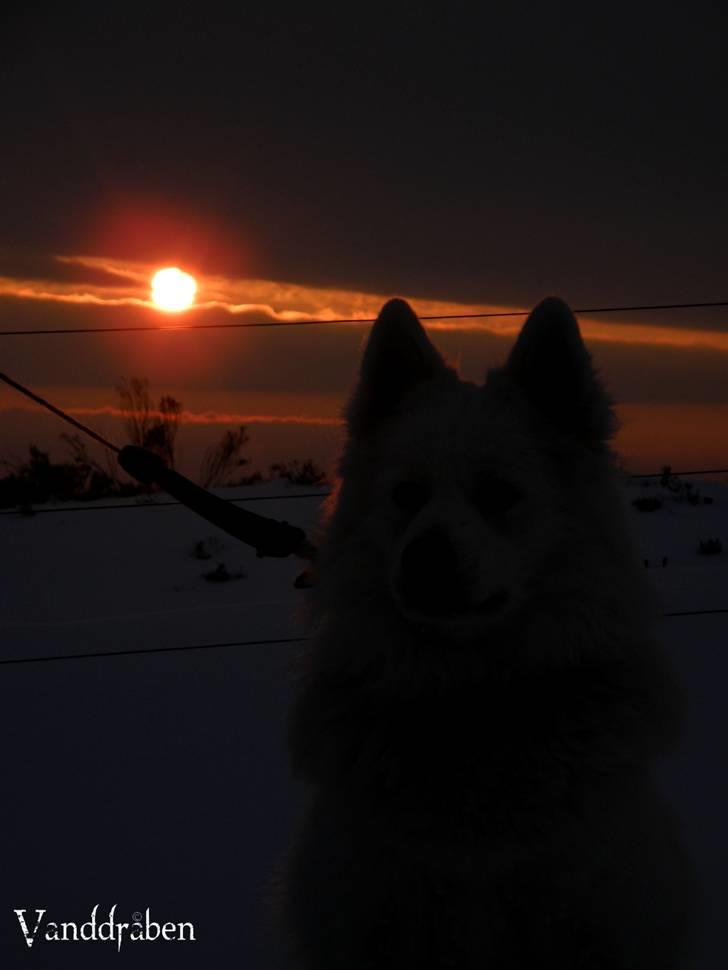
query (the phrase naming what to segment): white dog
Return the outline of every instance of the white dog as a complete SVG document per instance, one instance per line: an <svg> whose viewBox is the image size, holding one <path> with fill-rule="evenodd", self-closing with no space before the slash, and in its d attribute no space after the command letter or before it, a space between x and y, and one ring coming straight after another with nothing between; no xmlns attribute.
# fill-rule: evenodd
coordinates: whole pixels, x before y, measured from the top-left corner
<svg viewBox="0 0 728 970"><path fill-rule="evenodd" d="M293 770L309 784L309 801L290 853L284 884L284 913L298 966L311 970L672 970L684 964L692 874L670 812L655 791L650 763L674 744L680 732L681 696L650 634L654 606L629 542L608 441L615 419L568 306L548 298L531 313L504 366L489 373L484 387L460 381L436 351L407 303L389 301L373 327L347 417L349 435L323 533L317 584L312 593L314 628L289 723Z"/></svg>

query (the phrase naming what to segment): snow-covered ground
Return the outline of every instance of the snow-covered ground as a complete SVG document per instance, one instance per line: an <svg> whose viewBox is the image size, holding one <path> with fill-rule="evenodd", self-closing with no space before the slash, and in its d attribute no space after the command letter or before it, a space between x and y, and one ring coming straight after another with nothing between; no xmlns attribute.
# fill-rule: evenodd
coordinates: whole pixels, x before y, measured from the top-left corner
<svg viewBox="0 0 728 970"><path fill-rule="evenodd" d="M0 930L0 967L78 968L116 966L274 970L281 958L262 944L260 893L276 857L285 846L298 793L289 780L283 741L290 659L301 644L287 643L10 664L0 667L0 714L5 742ZM292 584L303 566L299 560L261 559L183 507L44 512L30 517L0 515L0 660L297 637L301 594ZM683 818L705 885L705 918L696 970L717 970L725 965L728 887L728 717L723 699L728 663L728 613L663 619L662 636L688 688L691 704L689 732L680 751L659 772ZM632 482L624 490L637 542L667 612L728 608L728 484L694 483L715 502L695 506L668 501L659 511L640 513L631 507L631 498L666 492ZM37 943L28 951L13 910L45 908L47 920L86 922L97 903L101 921L116 902L118 920L149 907L152 920L195 923L197 942L126 943L119 954L110 944ZM315 522L320 499L280 497L320 490L279 485L218 491L227 497L264 495L249 508L309 529ZM720 537L727 550L721 555L697 555L698 541ZM202 577L221 562L238 579L213 583ZM195 559L192 551L200 540L211 559Z"/></svg>

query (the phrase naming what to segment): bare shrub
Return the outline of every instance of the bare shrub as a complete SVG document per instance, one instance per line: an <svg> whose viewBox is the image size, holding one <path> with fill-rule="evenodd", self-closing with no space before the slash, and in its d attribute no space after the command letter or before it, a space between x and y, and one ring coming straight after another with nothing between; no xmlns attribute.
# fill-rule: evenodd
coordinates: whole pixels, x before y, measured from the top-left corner
<svg viewBox="0 0 728 970"><path fill-rule="evenodd" d="M295 485L302 485L315 486L328 484L326 473L314 463L312 459L301 460L296 459L286 462L275 463L270 466L270 479L284 479Z"/></svg>
<svg viewBox="0 0 728 970"><path fill-rule="evenodd" d="M250 441L246 426L242 425L236 430L226 430L217 444L206 449L200 467L198 482L205 488L229 484L229 480L234 471L248 464L248 459L241 457L241 451Z"/></svg>
<svg viewBox="0 0 728 970"><path fill-rule="evenodd" d="M169 394L161 397L157 408L154 408L149 393L148 378L120 378L117 389L124 415L124 422L129 442L160 455L170 468L175 468L175 447L181 416L182 404Z"/></svg>

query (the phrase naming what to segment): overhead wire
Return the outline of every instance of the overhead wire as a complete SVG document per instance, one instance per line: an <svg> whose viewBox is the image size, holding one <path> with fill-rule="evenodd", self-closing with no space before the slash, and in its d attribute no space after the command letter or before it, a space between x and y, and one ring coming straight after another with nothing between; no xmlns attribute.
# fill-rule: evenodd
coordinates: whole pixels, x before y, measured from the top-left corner
<svg viewBox="0 0 728 970"><path fill-rule="evenodd" d="M53 328L26 330L0 330L0 336L25 336L136 332L185 331L220 329L272 328L348 324L374 323L375 317L321 319L242 321L192 324L172 323L155 325L75 328ZM574 314L625 312L728 307L728 301L705 301L701 302L605 306L574 308ZM423 315L418 318L425 321L501 318L527 316L531 310L493 311Z"/></svg>
<svg viewBox="0 0 728 970"><path fill-rule="evenodd" d="M125 656L145 654L154 654L245 646L258 646L302 642L308 638L302 637L291 637L287 638L276 638L206 644L180 645L165 647L137 648L86 653L82 652L73 654L37 656L33 657L4 659L0 660L0 665L20 664L91 658L103 658L113 656Z"/></svg>
<svg viewBox="0 0 728 970"><path fill-rule="evenodd" d="M153 509L183 505L184 503L174 500L160 501L123 502L116 504L92 505L78 505L63 507L57 506L48 508L42 507L23 507L0 510L0 515L16 515L31 516L48 513L107 511L112 511L130 509ZM223 500L235 504L260 501L274 501L296 499L325 498L329 495L330 491L295 494L265 495L248 496L237 498L231 498L223 497Z"/></svg>
<svg viewBox="0 0 728 970"><path fill-rule="evenodd" d="M175 652L179 653L198 650L276 645L308 642L309 636L293 637L269 638L240 641L231 641L207 644L178 645L167 647L138 648L95 652L81 652L72 654L50 655L4 659L0 660L0 665L15 665L70 660L115 657L137 655L164 654ZM661 614L665 618L706 615L728 614L728 608L671 612Z"/></svg>
<svg viewBox="0 0 728 970"><path fill-rule="evenodd" d="M0 516L7 515L33 516L38 514L107 511L130 509L153 509L178 506L184 504L174 500L165 501L146 500L137 502L120 502L116 504L59 506L50 507L20 506L0 510ZM237 504L260 501L275 501L318 498L324 498L332 494L330 489L325 491L290 494L260 495L237 497L236 498L222 497L224 501ZM722 469L710 469L678 471L669 473L671 477L683 477L697 475L707 475L728 474L728 468ZM663 478L665 471L651 473L635 473L625 476L630 479L642 479Z"/></svg>

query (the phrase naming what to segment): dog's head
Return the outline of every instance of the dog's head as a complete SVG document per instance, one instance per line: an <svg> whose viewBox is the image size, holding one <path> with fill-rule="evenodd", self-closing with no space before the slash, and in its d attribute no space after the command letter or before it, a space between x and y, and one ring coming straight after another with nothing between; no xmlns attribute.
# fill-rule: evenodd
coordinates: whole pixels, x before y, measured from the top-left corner
<svg viewBox="0 0 728 970"><path fill-rule="evenodd" d="M547 299L530 314L504 366L490 372L484 387L461 381L435 349L410 306L400 299L387 302L373 328L363 357L359 383L347 411L349 442L342 464L343 483L338 512L349 522L343 532L358 534L357 544L376 550L383 588L403 617L417 624L468 636L513 614L558 547L569 515L562 482L585 455L606 452L605 442L614 428L613 416L570 309L560 300Z"/></svg>

